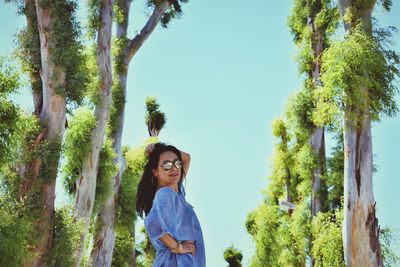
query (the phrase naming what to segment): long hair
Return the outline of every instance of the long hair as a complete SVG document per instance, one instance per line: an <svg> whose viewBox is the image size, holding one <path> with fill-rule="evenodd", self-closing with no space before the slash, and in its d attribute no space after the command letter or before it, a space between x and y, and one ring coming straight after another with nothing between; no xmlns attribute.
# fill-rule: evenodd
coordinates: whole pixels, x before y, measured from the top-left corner
<svg viewBox="0 0 400 267"><path fill-rule="evenodd" d="M157 185L153 185L153 175L152 170L157 169L161 153L167 151L171 151L176 154L179 160L182 161L182 157L180 151L176 147L160 142L155 143L153 151L148 155L148 160L146 164L140 181L138 185L136 199L136 211L139 216L143 219L143 212L146 216L150 211L152 207L154 197L157 190ZM180 192L183 190L182 183L185 178L184 170L182 167L181 171L181 175L178 184L178 189Z"/></svg>

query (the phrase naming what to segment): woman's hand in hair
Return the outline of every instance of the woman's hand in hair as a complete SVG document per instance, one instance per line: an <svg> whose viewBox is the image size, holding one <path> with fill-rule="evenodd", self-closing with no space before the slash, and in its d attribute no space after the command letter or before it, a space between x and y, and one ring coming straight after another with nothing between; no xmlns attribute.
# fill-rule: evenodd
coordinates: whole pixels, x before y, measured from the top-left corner
<svg viewBox="0 0 400 267"><path fill-rule="evenodd" d="M145 150L145 156L148 157L149 157L149 156L154 149L155 144L153 143L152 143L148 145L147 146Z"/></svg>
<svg viewBox="0 0 400 267"><path fill-rule="evenodd" d="M186 253L192 253L193 256L195 256L195 246L194 241L184 241L182 244L183 254Z"/></svg>

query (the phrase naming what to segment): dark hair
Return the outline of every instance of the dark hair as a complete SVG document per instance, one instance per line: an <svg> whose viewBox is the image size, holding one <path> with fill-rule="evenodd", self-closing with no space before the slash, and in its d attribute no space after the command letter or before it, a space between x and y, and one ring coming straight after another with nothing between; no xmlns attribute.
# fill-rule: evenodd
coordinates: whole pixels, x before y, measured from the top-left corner
<svg viewBox="0 0 400 267"><path fill-rule="evenodd" d="M155 143L153 151L148 155L148 160L146 164L140 181L138 185L136 199L136 211L139 216L143 219L143 212L146 216L150 211L152 207L154 197L157 190L157 185L153 185L153 175L152 170L157 168L158 166L161 153L168 151L172 151L177 155L178 159L182 161L182 157L180 151L176 147L159 142ZM183 168L182 167L181 175L180 179L178 183L178 189L180 193L183 190L182 185L185 175Z"/></svg>

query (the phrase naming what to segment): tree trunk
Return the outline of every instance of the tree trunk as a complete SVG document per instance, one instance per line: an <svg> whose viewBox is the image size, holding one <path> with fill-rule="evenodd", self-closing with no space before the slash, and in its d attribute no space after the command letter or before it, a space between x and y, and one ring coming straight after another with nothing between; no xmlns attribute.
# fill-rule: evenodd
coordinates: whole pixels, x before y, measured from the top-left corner
<svg viewBox="0 0 400 267"><path fill-rule="evenodd" d="M322 185L323 181L321 179L324 173L325 165L325 152L324 131L324 127L318 127L314 129L310 139L311 145L317 158L317 164L313 172L312 177L312 200L311 198L312 214L314 217L318 212L322 211L323 201L322 197L323 193L322 191L324 187Z"/></svg>
<svg viewBox="0 0 400 267"><path fill-rule="evenodd" d="M84 219L85 223L85 228L80 241L80 245L78 249L76 266L80 266L84 250L84 245L88 231L94 203L96 186L96 181L98 169L98 163L100 151L103 143L109 112L111 101L112 70L111 65L111 37L113 10L113 0L102 0L99 12L101 24L98 30L97 43L97 63L99 67L99 78L100 82L99 95L99 99L95 109L96 126L91 137L91 148L82 165L82 171L77 182L77 186L75 204L75 219Z"/></svg>
<svg viewBox="0 0 400 267"><path fill-rule="evenodd" d="M323 181L321 179L324 174L325 168L325 146L324 127L320 127L314 126L310 138L310 143L317 158L317 164L313 172L312 177L312 196L311 203L312 215L314 216L322 210L323 202L322 196L322 192L323 187L322 185ZM320 86L320 74L321 66L320 62L323 49L323 44L324 32L320 29L319 29L315 23L315 14L310 14L308 18L308 26L313 33L310 41L311 45L314 55L313 69L308 75L313 82L315 87ZM323 7L321 1L318 1L319 10L322 10Z"/></svg>
<svg viewBox="0 0 400 267"><path fill-rule="evenodd" d="M50 250L53 237L54 217L55 184L60 153L61 145L61 139L65 130L66 112L66 101L65 96L56 93L57 88L65 86L65 74L62 68L54 64L54 56L52 52L55 44L54 35L52 27L53 15L51 10L41 6L39 0L36 0L37 21L39 30L42 72L41 73L43 100L39 118L44 128L42 132L37 139L38 142L47 141L53 145L51 147L52 159L44 161L41 159L36 160L34 164L35 168L30 168L26 169L27 182L22 187L21 194L26 195L36 181L41 187L40 214L37 223L37 230L40 236L37 245L33 251L37 256L32 261L25 264L25 266L43 266L45 263L45 257Z"/></svg>
<svg viewBox="0 0 400 267"><path fill-rule="evenodd" d="M34 49L29 49L26 56L28 56L30 65L32 69L30 73L30 81L33 99L34 109L33 113L39 120L43 104L42 87L42 83L40 74L41 70L41 60L40 52L35 54ZM24 197L33 184L39 174L40 163L40 159L34 159L30 162L23 162L18 164L16 168L19 175L26 178L24 182L22 182L20 190L20 195ZM31 31L35 31L36 36L29 40L37 45L37 50L40 51L40 43L36 10L35 0L25 0L24 12L27 22L27 26L26 30L28 34ZM43 140L45 132L45 130L39 134L34 143L34 149L38 147Z"/></svg>
<svg viewBox="0 0 400 267"><path fill-rule="evenodd" d="M125 48L119 52L122 54L115 56L123 61L118 63L121 67L117 73L118 81L121 91L119 97L115 102L120 102L124 104L117 107L116 113L111 123L115 126L115 131L111 133L110 139L113 139L113 149L117 156L113 160L113 164L120 164L120 168L114 179L114 189L99 212L96 218L96 225L100 226L95 234L94 246L91 255L91 261L93 266L111 266L113 251L115 243L115 219L116 205L122 176L125 166L121 148L121 142L123 130L127 77L127 73L130 61L144 42L153 31L160 20L162 14L166 11L169 6L169 2L165 2L154 9L152 15L144 27L134 39L130 40ZM127 30L131 0L119 0L118 5L123 14L124 19L122 24L117 23L117 40L127 39ZM133 266L136 266L135 251L134 247L132 254L134 255L133 262Z"/></svg>
<svg viewBox="0 0 400 267"><path fill-rule="evenodd" d="M379 239L379 227L377 218L375 216L375 203L373 193L373 162L371 128L371 118L367 110L360 110L356 107L349 106L345 108L344 117L344 150L345 154L344 171L344 219L342 232L344 251L344 255L346 266L383 266L383 262ZM372 26L371 17L373 6L372 4L369 10L352 10L356 14L362 14L361 21L363 27L366 32L372 34ZM347 9L357 7L353 0L338 0L339 6L342 18L344 16ZM356 25L357 17L353 21L344 23L347 34L351 34L350 29ZM364 97L363 102L368 104L367 93L359 95ZM356 88L356 90L366 90L366 88Z"/></svg>
<svg viewBox="0 0 400 267"><path fill-rule="evenodd" d="M375 216L375 203L373 195L372 172L373 174L372 154L371 121L369 115L362 115L362 122L355 125L354 120L349 119L350 115L345 113L344 132L345 165L344 182L344 206L343 241L346 266L383 266L380 248L378 219Z"/></svg>

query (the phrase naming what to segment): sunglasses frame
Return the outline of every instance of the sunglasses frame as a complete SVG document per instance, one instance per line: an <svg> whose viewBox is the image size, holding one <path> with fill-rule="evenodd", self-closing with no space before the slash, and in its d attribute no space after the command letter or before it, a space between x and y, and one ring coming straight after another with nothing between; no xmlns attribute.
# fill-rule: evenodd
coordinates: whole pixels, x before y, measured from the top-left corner
<svg viewBox="0 0 400 267"><path fill-rule="evenodd" d="M173 165L174 166L179 170L183 168L183 165L181 160L177 159L172 162L173 161L166 161L162 164L160 166L164 171L168 171L172 169ZM164 168L164 166L167 164L171 164L169 169ZM177 164L178 162L178 166Z"/></svg>

